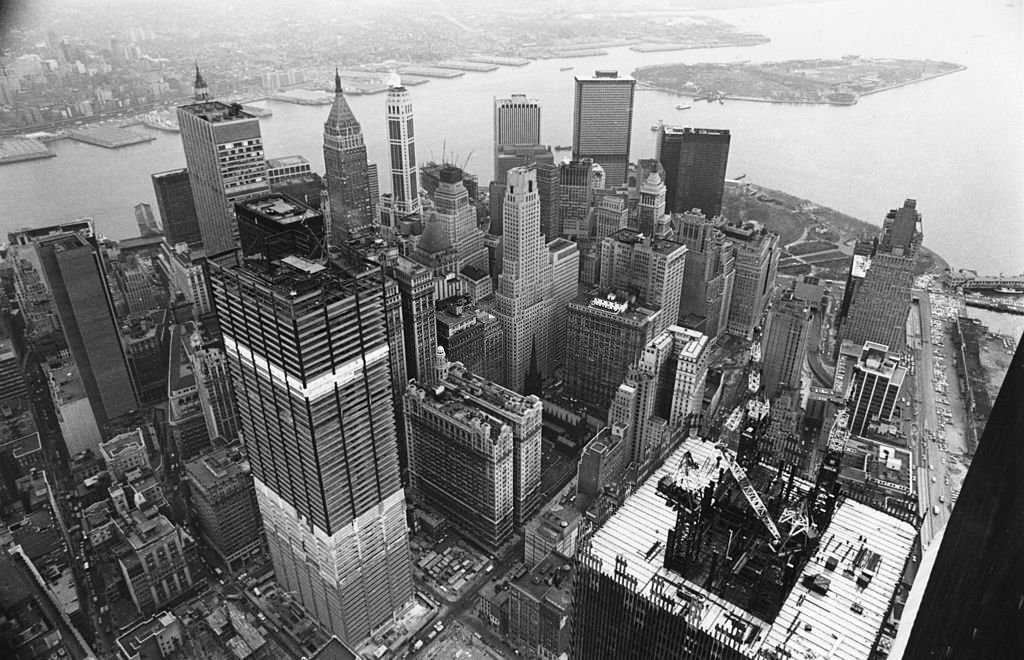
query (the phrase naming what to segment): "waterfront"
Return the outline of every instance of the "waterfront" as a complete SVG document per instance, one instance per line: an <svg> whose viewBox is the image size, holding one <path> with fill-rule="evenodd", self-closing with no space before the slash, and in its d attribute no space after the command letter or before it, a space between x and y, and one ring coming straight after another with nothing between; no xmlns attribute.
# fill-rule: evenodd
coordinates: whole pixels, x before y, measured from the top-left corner
<svg viewBox="0 0 1024 660"><path fill-rule="evenodd" d="M884 2L836 2L702 13L724 19L742 30L767 34L773 41L760 46L640 53L621 46L596 57L543 60L413 87L419 158L440 160L444 154L488 182L491 168L492 97L523 91L543 103L542 136L551 145L570 142L574 75L611 67L627 73L645 64L841 57L845 55L940 59L966 65L967 71L863 98L856 106L844 107L750 103L696 104L684 113L674 109L680 98L656 91L637 91L632 158L652 157L654 136L648 127L657 121L729 129L733 134L728 174L802 197L876 224L906 197L917 197L924 216L925 243L953 266L1018 273L1024 253L1024 233L1018 228L1024 213L1021 105L1020 7L915 0L893 7ZM92 215L101 233L121 238L137 233L131 206L142 201L155 202L148 173L185 166L179 135L139 127L157 139L128 149L112 151L64 140L50 144L58 157L0 167L0 197L8 203L2 230ZM264 102L275 114L262 121L267 157L303 154L322 172L322 127L327 108ZM382 190L387 191L383 96L351 96L349 102L363 126L370 159L380 164ZM809 33L800 26L816 20L821 28Z"/></svg>

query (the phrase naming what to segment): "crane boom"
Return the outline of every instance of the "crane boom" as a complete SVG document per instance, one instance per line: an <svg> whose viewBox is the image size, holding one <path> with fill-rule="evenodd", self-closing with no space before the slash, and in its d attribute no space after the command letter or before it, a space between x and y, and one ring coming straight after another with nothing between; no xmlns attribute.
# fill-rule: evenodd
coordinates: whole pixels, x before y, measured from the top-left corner
<svg viewBox="0 0 1024 660"><path fill-rule="evenodd" d="M721 453L745 497L759 519L768 530L776 544L782 544L782 537L777 527L771 517L766 506L747 476L746 471L736 462L728 451L723 449Z"/></svg>

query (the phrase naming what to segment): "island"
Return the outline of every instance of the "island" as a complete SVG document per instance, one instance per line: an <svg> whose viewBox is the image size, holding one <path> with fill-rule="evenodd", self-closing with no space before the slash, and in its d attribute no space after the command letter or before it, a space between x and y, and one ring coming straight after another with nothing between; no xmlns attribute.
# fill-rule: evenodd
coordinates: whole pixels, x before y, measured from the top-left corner
<svg viewBox="0 0 1024 660"><path fill-rule="evenodd" d="M854 105L860 97L964 70L964 66L944 61L897 59L870 59L850 55L837 59L821 59L755 63L748 62L683 64L679 63L645 66L634 71L633 76L645 86L692 97L696 100L721 101L726 99L782 103Z"/></svg>

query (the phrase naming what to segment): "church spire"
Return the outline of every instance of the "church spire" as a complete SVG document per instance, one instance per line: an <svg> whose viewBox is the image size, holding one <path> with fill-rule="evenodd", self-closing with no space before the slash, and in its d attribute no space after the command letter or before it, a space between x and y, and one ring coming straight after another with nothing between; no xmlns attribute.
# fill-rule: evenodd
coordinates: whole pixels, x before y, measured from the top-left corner
<svg viewBox="0 0 1024 660"><path fill-rule="evenodd" d="M201 73L197 61L195 65L194 92L194 99L197 101L205 101L209 98L207 85Z"/></svg>
<svg viewBox="0 0 1024 660"><path fill-rule="evenodd" d="M525 377L524 390L524 394L541 396L543 388L542 377L539 371L537 360L536 335L532 339L529 369Z"/></svg>

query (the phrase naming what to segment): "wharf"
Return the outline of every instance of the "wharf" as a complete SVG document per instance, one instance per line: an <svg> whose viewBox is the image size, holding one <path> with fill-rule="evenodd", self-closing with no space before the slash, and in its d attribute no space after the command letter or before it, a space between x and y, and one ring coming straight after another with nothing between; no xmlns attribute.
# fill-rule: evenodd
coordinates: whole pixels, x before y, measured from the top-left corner
<svg viewBox="0 0 1024 660"><path fill-rule="evenodd" d="M86 129L77 129L69 132L68 137L81 142L110 149L115 149L155 140L155 136L142 134L114 126L99 126Z"/></svg>
<svg viewBox="0 0 1024 660"><path fill-rule="evenodd" d="M528 58L514 57L492 56L472 56L464 59L469 62L478 62L488 64L494 64L502 66L524 66L530 62Z"/></svg>
<svg viewBox="0 0 1024 660"><path fill-rule="evenodd" d="M455 78L464 75L466 71L442 68L435 66L407 66L399 69L399 71L402 75L409 74L431 78Z"/></svg>
<svg viewBox="0 0 1024 660"><path fill-rule="evenodd" d="M995 300L981 296L971 295L965 296L965 305L972 307L1019 315L1024 315L1024 304L1000 301Z"/></svg>
<svg viewBox="0 0 1024 660"><path fill-rule="evenodd" d="M19 137L0 139L0 164L12 163L54 157L56 156L41 140Z"/></svg>
<svg viewBox="0 0 1024 660"><path fill-rule="evenodd" d="M433 66L445 69L452 69L470 72L489 72L499 69L498 65L490 63L479 63L466 60L446 60L437 63Z"/></svg>

